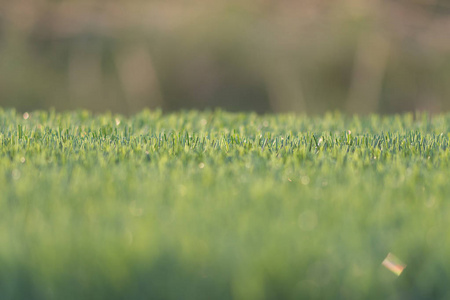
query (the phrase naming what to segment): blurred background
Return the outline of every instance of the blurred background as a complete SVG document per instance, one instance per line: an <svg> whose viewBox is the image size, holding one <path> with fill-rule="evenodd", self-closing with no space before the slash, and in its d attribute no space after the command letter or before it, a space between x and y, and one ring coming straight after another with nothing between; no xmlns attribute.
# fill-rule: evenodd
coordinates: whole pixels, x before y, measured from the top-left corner
<svg viewBox="0 0 450 300"><path fill-rule="evenodd" d="M0 107L13 107L20 111L54 108L58 110L87 109L97 112L110 111L129 115L146 108L161 108L165 111L184 109L213 109L218 107L232 111L319 113L336 109L348 113L392 113L421 110L440 112L450 110L450 3L446 0L335 0L215 0L158 0L151 1L63 0L0 0Z"/></svg>

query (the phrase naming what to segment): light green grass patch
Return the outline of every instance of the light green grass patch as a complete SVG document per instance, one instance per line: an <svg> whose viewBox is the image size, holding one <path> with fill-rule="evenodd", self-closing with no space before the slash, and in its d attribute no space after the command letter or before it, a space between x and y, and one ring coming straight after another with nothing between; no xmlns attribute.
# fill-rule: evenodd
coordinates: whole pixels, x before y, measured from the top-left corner
<svg viewBox="0 0 450 300"><path fill-rule="evenodd" d="M450 184L449 115L429 116L424 114L384 117L377 116L349 118L335 113L313 118L307 116L238 114L190 111L173 114L146 111L129 118L108 114L95 116L83 111L70 113L34 112L24 116L10 110L0 110L0 291L2 299L371 299L444 299L448 297L450 239L448 233L450 225ZM381 262L392 251L408 266L398 278L382 266Z"/></svg>

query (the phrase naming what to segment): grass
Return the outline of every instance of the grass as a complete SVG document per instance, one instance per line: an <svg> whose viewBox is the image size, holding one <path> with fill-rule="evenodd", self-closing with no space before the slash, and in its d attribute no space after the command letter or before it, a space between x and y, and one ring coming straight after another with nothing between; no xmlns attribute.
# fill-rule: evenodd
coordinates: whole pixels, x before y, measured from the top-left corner
<svg viewBox="0 0 450 300"><path fill-rule="evenodd" d="M14 110L0 110L0 299L445 299L449 297L448 286L450 271L450 239L447 231L450 226L450 149L449 141L450 115L430 116L424 114L391 116L345 117L336 113L314 118L290 115L231 114L219 111L203 113L192 111L173 114L145 111L130 118L108 114L94 116L84 111L68 113L34 112L22 115ZM408 265L398 278L380 264L390 251Z"/></svg>

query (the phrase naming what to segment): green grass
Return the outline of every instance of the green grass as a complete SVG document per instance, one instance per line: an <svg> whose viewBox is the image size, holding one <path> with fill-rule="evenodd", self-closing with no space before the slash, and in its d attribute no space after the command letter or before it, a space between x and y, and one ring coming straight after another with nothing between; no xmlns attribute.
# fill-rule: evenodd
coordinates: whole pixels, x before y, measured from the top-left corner
<svg viewBox="0 0 450 300"><path fill-rule="evenodd" d="M184 112L172 115L146 111L129 118L107 114L95 116L83 111L70 113L34 112L23 116L13 111L0 109L0 299L449 299L448 284L450 277L450 148L449 141L450 115L428 116L424 114L384 117L376 116L347 118L336 113L314 118L290 115L231 114L223 112ZM390 251L408 265L399 278L380 264Z"/></svg>

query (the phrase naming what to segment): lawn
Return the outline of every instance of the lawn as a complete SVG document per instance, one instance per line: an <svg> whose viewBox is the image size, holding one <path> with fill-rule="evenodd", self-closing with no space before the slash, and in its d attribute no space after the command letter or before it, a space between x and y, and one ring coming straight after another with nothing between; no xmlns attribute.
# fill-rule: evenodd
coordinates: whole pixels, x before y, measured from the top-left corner
<svg viewBox="0 0 450 300"><path fill-rule="evenodd" d="M85 111L62 113L47 111L20 114L12 110L0 110L0 299L328 299L448 299L450 276L450 115L411 114L390 116L347 117L334 112L323 116L234 114L220 111L210 112L190 111L168 114L157 111L145 111L128 118L111 114L93 115ZM389 252L407 265L399 277L381 264Z"/></svg>

